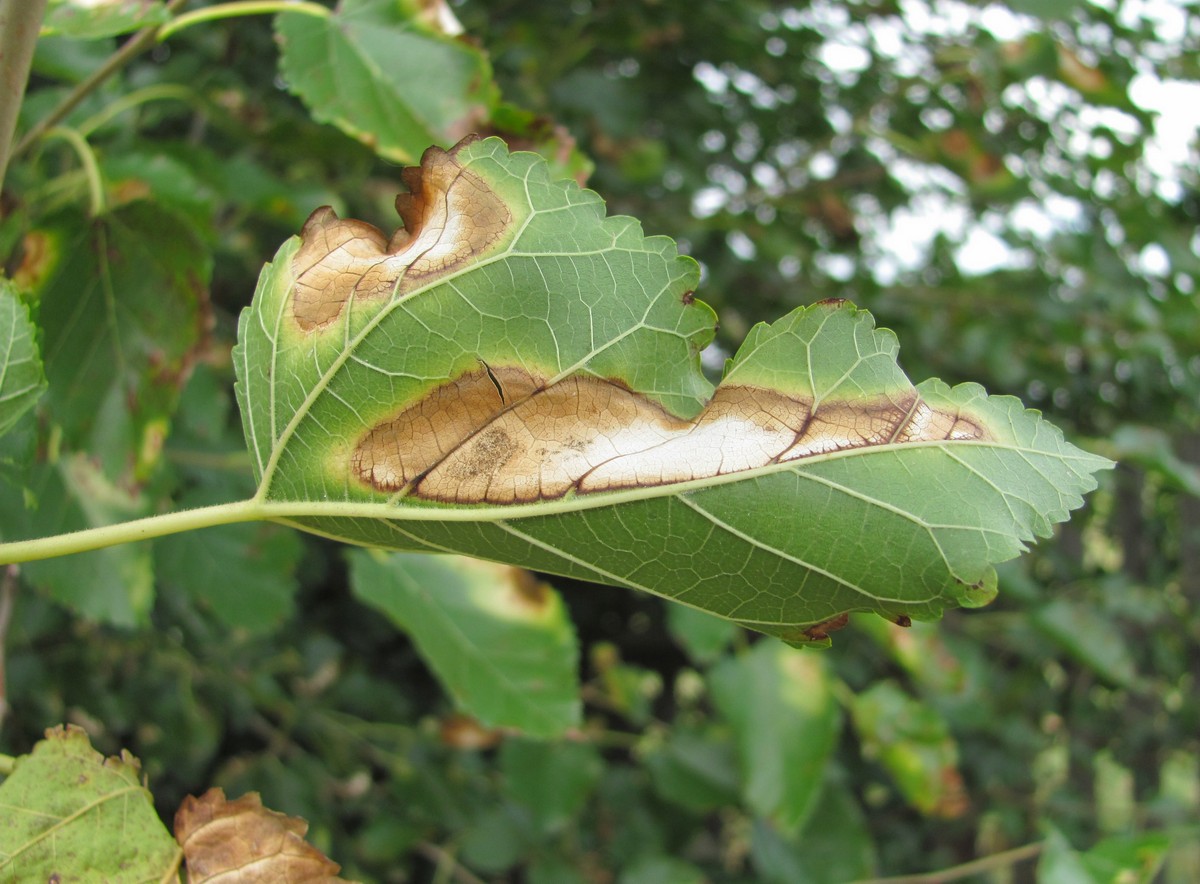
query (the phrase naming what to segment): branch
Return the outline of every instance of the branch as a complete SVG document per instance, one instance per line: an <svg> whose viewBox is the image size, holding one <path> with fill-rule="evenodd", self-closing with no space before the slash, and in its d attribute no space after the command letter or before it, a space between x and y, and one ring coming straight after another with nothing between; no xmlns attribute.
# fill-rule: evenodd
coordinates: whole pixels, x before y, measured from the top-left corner
<svg viewBox="0 0 1200 884"><path fill-rule="evenodd" d="M1043 842L1036 842L991 855L956 866L928 873L880 878L859 881L855 884L944 884L987 872L1006 868L1036 857L1042 852L1045 846Z"/></svg>
<svg viewBox="0 0 1200 884"><path fill-rule="evenodd" d="M0 0L0 185L2 185L10 155L10 149L47 0Z"/></svg>
<svg viewBox="0 0 1200 884"><path fill-rule="evenodd" d="M157 40L160 26L151 26L137 32L85 80L79 83L51 112L28 131L12 151L13 156L19 155L33 145L51 128L56 125L111 76L152 45ZM183 6L186 0L170 0L165 7L170 13ZM0 0L0 3L10 3L19 7L27 0ZM46 0L35 0L42 3Z"/></svg>

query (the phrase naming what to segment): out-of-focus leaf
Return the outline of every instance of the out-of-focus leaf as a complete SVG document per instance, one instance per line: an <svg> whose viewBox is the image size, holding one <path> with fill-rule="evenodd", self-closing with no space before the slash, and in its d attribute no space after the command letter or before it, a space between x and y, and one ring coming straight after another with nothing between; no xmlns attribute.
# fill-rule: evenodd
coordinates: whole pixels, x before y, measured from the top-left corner
<svg viewBox="0 0 1200 884"><path fill-rule="evenodd" d="M43 33L83 40L91 40L123 34L148 26L162 24L170 20L170 14L161 0L49 0L43 26Z"/></svg>
<svg viewBox="0 0 1200 884"><path fill-rule="evenodd" d="M75 726L51 728L30 754L17 759L12 774L0 784L0 880L16 882L85 880L104 881L152 882L177 880L177 847L155 812L151 794L142 783L139 761L125 751L120 757L105 758L93 749L85 733Z"/></svg>
<svg viewBox="0 0 1200 884"><path fill-rule="evenodd" d="M81 454L62 457L56 464L38 464L25 475L27 492L0 485L0 500L4 517L0 532L8 540L42 536L105 525L149 515L149 503L143 496L131 493L109 481L87 455ZM22 566L22 579L86 617L119 626L130 627L146 624L154 598L154 581L151 551L149 543L136 543L34 562Z"/></svg>
<svg viewBox="0 0 1200 884"><path fill-rule="evenodd" d="M709 684L718 713L732 725L743 778L742 794L753 812L773 821L782 831L792 835L803 827L817 802L826 766L840 726L839 711L833 695L830 676L821 657L812 652L799 651L774 641L762 641L740 656L724 661L709 673Z"/></svg>
<svg viewBox="0 0 1200 884"><path fill-rule="evenodd" d="M661 675L656 671L622 662L618 647L601 641L591 646L590 662L597 675L604 705L637 726L646 726L653 717L653 703L661 693L663 685Z"/></svg>
<svg viewBox="0 0 1200 884"><path fill-rule="evenodd" d="M466 826L462 836L462 858L474 869L488 873L501 873L517 863L522 857L538 841L538 834L532 831L530 820L508 805L485 808Z"/></svg>
<svg viewBox="0 0 1200 884"><path fill-rule="evenodd" d="M102 463L109 477L139 481L156 465L177 400L210 320L206 295L212 257L190 225L179 216L151 202L133 202L93 220L63 215L27 236L28 257L20 270L29 277L44 335L43 352L49 388L43 402L52 422L61 428L64 447L87 451Z"/></svg>
<svg viewBox="0 0 1200 884"><path fill-rule="evenodd" d="M337 884L345 880L336 876L341 868L304 839L309 825L303 820L265 808L258 793L251 793L229 802L221 789L211 789L198 799L188 795L177 812L174 823L175 836L184 853L189 884L246 880L302 882L306 884Z"/></svg>
<svg viewBox="0 0 1200 884"><path fill-rule="evenodd" d="M263 502L286 505L290 524L360 544L416 551L459 552L577 578L620 584L675 598L796 643L827 641L828 621L854 609L932 619L948 606L983 604L995 595L994 563L1014 557L1036 536L1048 535L1110 464L1067 443L1059 431L1009 397L988 397L978 385L911 384L896 362L897 339L845 301L814 305L752 330L715 391L700 369L699 350L713 339L712 311L693 298L699 268L662 237L646 238L631 219L605 218L596 195L548 177L544 161L489 139L425 152L420 169L406 169L398 209L407 226L392 235L321 208L265 269L252 304L241 316L234 358L243 419Z"/></svg>
<svg viewBox="0 0 1200 884"><path fill-rule="evenodd" d="M667 608L667 625L671 634L683 647L697 664L710 664L716 661L725 651L737 633L739 628L730 621L683 604L669 604Z"/></svg>
<svg viewBox="0 0 1200 884"><path fill-rule="evenodd" d="M1132 884L1150 884L1155 878L1162 866L1171 841L1165 834L1151 833L1106 839L1087 851L1076 851L1058 829L1050 828L1046 834L1045 847L1037 867L1038 881L1047 884L1111 884L1117 882Z"/></svg>
<svg viewBox="0 0 1200 884"><path fill-rule="evenodd" d="M34 406L46 388L46 381L36 341L36 330L30 318L28 309L21 301L13 285L7 280L0 278L0 435L8 432L26 412Z"/></svg>
<svg viewBox="0 0 1200 884"><path fill-rule="evenodd" d="M710 880L703 870L691 864L673 857L657 856L644 858L635 862L623 871L618 879L618 884L687 884L706 884Z"/></svg>
<svg viewBox="0 0 1200 884"><path fill-rule="evenodd" d="M865 819L850 790L832 779L828 779L815 809L812 824L796 835L788 837L767 821L755 820L751 835L751 859L761 880L775 884L837 884L873 877L876 870L875 851Z"/></svg>
<svg viewBox="0 0 1200 884"><path fill-rule="evenodd" d="M1065 599L1057 599L1035 610L1031 615L1032 622L1040 630L1074 657L1105 679L1117 685L1126 686L1133 684L1137 677L1136 665L1125 636L1111 620L1105 618L1094 606Z"/></svg>
<svg viewBox="0 0 1200 884"><path fill-rule="evenodd" d="M297 584L295 571L304 550L294 532L277 526L264 523L245 526L219 526L200 532L185 532L155 542L155 560L158 579L175 584L190 596L201 609L208 610L229 627L244 629L252 633L263 633L279 626L292 610ZM212 504L228 498L218 489L214 493L198 492L181 497L180 505L186 508Z"/></svg>
<svg viewBox="0 0 1200 884"><path fill-rule="evenodd" d="M316 120L331 123L388 159L409 162L432 143L447 147L484 126L498 97L487 56L470 44L449 36L423 16L417 0L345 0L328 19L282 11L275 20L282 45L281 70L290 87L309 107Z"/></svg>
<svg viewBox="0 0 1200 884"><path fill-rule="evenodd" d="M962 692L969 682L968 674L960 661L946 645L941 632L932 624L917 622L902 626L875 618L863 618L855 623L855 628L870 634L888 653L902 667L924 688L943 697L952 697Z"/></svg>
<svg viewBox="0 0 1200 884"><path fill-rule="evenodd" d="M549 743L523 739L513 739L505 742L500 751L500 765L507 787L507 795L529 813L539 831L550 834L560 831L574 819L595 787L604 767L600 757L592 746L581 742L563 741Z"/></svg>
<svg viewBox="0 0 1200 884"><path fill-rule="evenodd" d="M959 770L957 745L946 723L934 708L909 695L893 681L880 681L854 697L851 707L852 718L866 756L878 760L888 772L906 801L923 813L944 818L956 818L967 812L969 802Z"/></svg>
<svg viewBox="0 0 1200 884"><path fill-rule="evenodd" d="M1170 436L1160 428L1126 424L1118 427L1105 444L1113 458L1124 462L1134 462L1163 476L1174 486L1200 498L1200 468L1179 458L1173 448Z"/></svg>
<svg viewBox="0 0 1200 884"><path fill-rule="evenodd" d="M421 654L457 702L466 711L487 725L516 728L535 736L556 737L579 723L578 651L571 623L558 593L526 571L463 558L410 554L383 555L357 551L349 553L352 589L358 598L378 609L410 635Z"/></svg>
<svg viewBox="0 0 1200 884"><path fill-rule="evenodd" d="M714 734L675 727L661 744L652 747L643 757L643 763L650 774L656 791L666 800L697 813L704 813L725 805L733 805L738 801L739 785L738 758L731 742Z"/></svg>

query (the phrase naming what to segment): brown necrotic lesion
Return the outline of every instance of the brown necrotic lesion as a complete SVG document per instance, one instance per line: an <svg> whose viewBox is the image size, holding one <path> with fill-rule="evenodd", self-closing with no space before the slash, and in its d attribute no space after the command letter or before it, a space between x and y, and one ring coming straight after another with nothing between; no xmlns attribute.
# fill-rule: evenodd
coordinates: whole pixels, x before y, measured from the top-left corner
<svg viewBox="0 0 1200 884"><path fill-rule="evenodd" d="M457 154L474 139L465 139L449 151L434 147L424 153L420 166L403 169L400 178L409 191L396 197L396 209L404 224L389 238L374 225L351 219L341 219L329 206L315 210L302 229L300 246L291 263L294 279L292 314L298 326L307 333L333 323L351 301L384 299L411 291L472 262L502 240L511 225L512 215L507 205L479 175L464 167Z"/></svg>
<svg viewBox="0 0 1200 884"><path fill-rule="evenodd" d="M369 430L354 449L350 466L357 479L374 490L451 503L513 504L560 498L569 493L590 493L701 480L816 455L887 444L987 438L980 424L963 415L931 408L911 387L897 395L814 404L812 399L745 385L722 386L696 420L677 419L651 400L612 380L578 375L553 384L518 367L485 366L434 389L422 400Z"/></svg>

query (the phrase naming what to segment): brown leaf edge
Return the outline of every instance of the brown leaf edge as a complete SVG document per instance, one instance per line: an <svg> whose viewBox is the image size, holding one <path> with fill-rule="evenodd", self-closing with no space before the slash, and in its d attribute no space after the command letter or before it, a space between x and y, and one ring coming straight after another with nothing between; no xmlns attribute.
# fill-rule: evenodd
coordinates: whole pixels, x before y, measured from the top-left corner
<svg viewBox="0 0 1200 884"><path fill-rule="evenodd" d="M175 816L174 833L184 855L189 884L219 880L224 884L259 882L285 882L293 884L349 884L337 875L341 868L303 838L309 826L305 820L265 808L258 793L249 793L232 801L227 800L223 789L211 788L199 798L192 796L185 798Z"/></svg>

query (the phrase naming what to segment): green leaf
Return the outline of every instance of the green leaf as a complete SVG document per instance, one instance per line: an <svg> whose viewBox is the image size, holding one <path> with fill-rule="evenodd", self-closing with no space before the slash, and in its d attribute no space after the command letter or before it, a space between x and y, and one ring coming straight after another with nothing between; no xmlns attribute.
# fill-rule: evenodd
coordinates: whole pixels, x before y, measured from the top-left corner
<svg viewBox="0 0 1200 884"><path fill-rule="evenodd" d="M595 749L586 743L564 741L549 743L523 739L505 741L500 751L500 767L507 785L507 794L528 812L538 830L548 835L560 832L573 821L596 786L604 767Z"/></svg>
<svg viewBox="0 0 1200 884"><path fill-rule="evenodd" d="M27 491L0 485L0 511L6 513L2 533L5 540L44 536L95 527L148 515L147 499L109 481L90 458L81 454L62 457L56 464L37 464L24 477ZM127 627L147 624L154 597L154 578L150 544L136 543L23 564L22 579L91 620Z"/></svg>
<svg viewBox="0 0 1200 884"><path fill-rule="evenodd" d="M187 532L161 539L155 543L156 572L160 581L177 585L202 609L210 611L227 626L261 634L277 628L292 612L297 583L295 571L303 551L296 534L267 523L248 526L219 526L200 532ZM211 493L195 492L184 496L179 503L184 508L213 504L223 496L219 489Z"/></svg>
<svg viewBox="0 0 1200 884"><path fill-rule="evenodd" d="M1077 603L1067 599L1057 599L1033 611L1032 623L1074 657L1112 684L1128 687L1137 680L1136 664L1125 635L1119 627L1089 604Z"/></svg>
<svg viewBox="0 0 1200 884"><path fill-rule="evenodd" d="M356 597L380 610L410 635L420 653L461 708L488 726L516 728L536 737L555 737L580 724L578 650L571 624L559 594L526 571L457 557L404 554L385 556L356 551L349 554L352 587Z"/></svg>
<svg viewBox="0 0 1200 884"><path fill-rule="evenodd" d="M819 303L752 330L715 392L700 370L699 351L713 338L713 313L693 296L699 269L664 237L646 238L631 218L604 218L600 199L570 182L550 182L544 161L491 139L426 151L420 169L407 169L397 206L406 226L390 238L369 225L319 209L264 271L251 307L242 314L235 358L238 398L263 500L296 526L359 544L420 551L456 552L663 595L796 642L824 640L829 620L851 610L932 619L948 606L985 604L995 593L994 563L1016 556L1077 506L1108 462L1067 444L1059 431L1010 397L988 397L977 385L911 384L896 365L897 341L845 302Z"/></svg>
<svg viewBox="0 0 1200 884"><path fill-rule="evenodd" d="M123 34L145 27L162 24L170 20L170 14L161 0L107 0L100 2L93 0L50 0L43 25L42 33L84 40L91 40Z"/></svg>
<svg viewBox="0 0 1200 884"><path fill-rule="evenodd" d="M644 756L644 764L652 779L655 789L665 800L697 813L713 811L722 806L736 804L738 797L739 780L737 758L728 738L718 739L716 735L677 727L670 732L663 743L652 747Z"/></svg>
<svg viewBox="0 0 1200 884"><path fill-rule="evenodd" d="M176 880L177 845L156 814L151 795L142 783L139 762L127 753L107 759L92 749L85 733L77 727L48 729L45 739L36 744L31 754L18 758L12 775L0 785L0 804L4 809L4 825L0 826L0 878L10 881L86 880L77 876L86 870L89 880L148 882Z"/></svg>
<svg viewBox="0 0 1200 884"><path fill-rule="evenodd" d="M672 604L667 607L667 625L671 634L698 664L712 664L723 654L738 632L737 627L728 621L691 607L679 604Z"/></svg>
<svg viewBox="0 0 1200 884"><path fill-rule="evenodd" d="M875 850L866 821L848 786L827 780L813 814L814 824L805 827L803 831L789 837L763 820L755 820L751 835L751 858L762 881L784 884L837 884L874 877L876 872Z"/></svg>
<svg viewBox="0 0 1200 884"><path fill-rule="evenodd" d="M793 834L803 828L819 796L824 772L840 727L840 715L832 691L831 679L821 658L811 651L800 651L772 641L761 641L747 653L719 664L709 675L710 687L717 710L733 727L743 775L743 793L746 803L754 812L775 822L783 832Z"/></svg>
<svg viewBox="0 0 1200 884"><path fill-rule="evenodd" d="M851 705L851 715L866 757L878 760L888 772L906 800L924 814L945 818L956 818L967 810L967 798L958 766L958 749L946 723L934 708L907 694L894 681L878 681L864 692L855 696Z"/></svg>
<svg viewBox="0 0 1200 884"><path fill-rule="evenodd" d="M43 350L49 387L43 403L53 423L62 429L62 445L98 456L110 478L143 479L156 464L168 422L208 324L207 289L211 260L201 240L181 217L147 201L132 202L94 220L64 214L33 233L43 256L37 268L34 292L44 336Z"/></svg>
<svg viewBox="0 0 1200 884"><path fill-rule="evenodd" d="M284 12L275 19L282 48L280 67L290 89L304 101L317 121L333 124L388 159L405 162L416 158L431 142L447 146L486 123L498 98L488 60L480 50L445 33L444 25L426 15L429 6L412 0L345 0L329 18Z"/></svg>
<svg viewBox="0 0 1200 884"><path fill-rule="evenodd" d="M0 435L10 431L21 417L32 408L45 390L46 381L35 338L36 330L30 318L28 309L21 301L14 286L6 280L0 278Z"/></svg>

